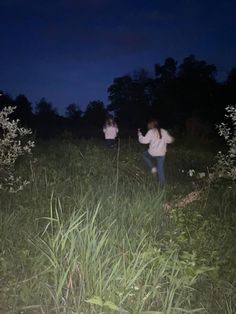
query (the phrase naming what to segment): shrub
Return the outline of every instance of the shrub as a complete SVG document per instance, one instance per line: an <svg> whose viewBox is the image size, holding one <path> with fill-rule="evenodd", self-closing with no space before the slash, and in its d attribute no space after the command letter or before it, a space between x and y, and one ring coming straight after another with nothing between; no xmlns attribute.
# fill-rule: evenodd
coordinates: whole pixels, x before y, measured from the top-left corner
<svg viewBox="0 0 236 314"><path fill-rule="evenodd" d="M31 150L34 146L34 142L26 138L31 134L31 130L25 128L20 126L20 122L18 119L14 120L10 120L10 115L15 111L16 107L4 107L0 112L0 175L1 173L0 189L5 190L11 192L16 192L23 189L28 182L28 181L23 179L21 176L17 176L16 171L16 164L20 157L30 154Z"/></svg>
<svg viewBox="0 0 236 314"><path fill-rule="evenodd" d="M217 155L217 162L215 166L215 170L216 174L220 177L228 178L234 180L236 179L236 106L230 106L226 107L226 112L225 117L231 120L227 123L222 122L221 124L217 126L218 130L220 136L224 138L227 147L227 151L223 154L220 150Z"/></svg>

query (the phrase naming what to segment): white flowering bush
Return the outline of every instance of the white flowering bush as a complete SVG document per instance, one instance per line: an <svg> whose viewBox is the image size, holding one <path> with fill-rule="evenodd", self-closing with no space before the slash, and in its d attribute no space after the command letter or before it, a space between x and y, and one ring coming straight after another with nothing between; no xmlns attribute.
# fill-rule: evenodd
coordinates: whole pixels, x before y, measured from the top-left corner
<svg viewBox="0 0 236 314"><path fill-rule="evenodd" d="M13 113L16 108L11 106L3 108L0 112L0 189L5 190L11 192L16 192L23 189L29 182L21 177L16 175L16 163L20 157L30 154L31 150L34 146L34 142L26 138L32 133L31 130L19 126L20 121L18 119L14 120L10 119L10 115Z"/></svg>
<svg viewBox="0 0 236 314"><path fill-rule="evenodd" d="M228 178L236 181L236 106L226 106L226 112L225 116L228 120L228 124L223 122L219 125L217 127L220 136L224 138L227 146L227 150L226 153L218 152L217 156L217 161L215 165L215 173L220 177Z"/></svg>

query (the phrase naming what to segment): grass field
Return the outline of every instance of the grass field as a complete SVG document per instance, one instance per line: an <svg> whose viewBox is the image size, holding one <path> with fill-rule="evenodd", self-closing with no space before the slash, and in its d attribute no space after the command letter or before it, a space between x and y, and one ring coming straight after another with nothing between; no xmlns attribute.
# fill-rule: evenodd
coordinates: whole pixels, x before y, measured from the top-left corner
<svg viewBox="0 0 236 314"><path fill-rule="evenodd" d="M236 214L235 210L236 198L236 189L232 182L219 182L210 185L185 174L190 169L207 172L214 161L212 152L208 149L191 149L183 145L173 144L170 148L166 162L166 172L168 183L164 190L159 188L154 178L149 175L144 167L141 156L144 147L131 140L121 140L117 150L107 151L99 140L53 140L55 141L38 143L34 153L34 162L19 164L19 172L24 175L30 177L31 183L23 191L16 194L1 193L0 232L0 313L65 313L69 314L118 313L142 314L203 313L236 313L236 255L235 240ZM202 191L199 199L188 204L180 201L196 189Z"/></svg>

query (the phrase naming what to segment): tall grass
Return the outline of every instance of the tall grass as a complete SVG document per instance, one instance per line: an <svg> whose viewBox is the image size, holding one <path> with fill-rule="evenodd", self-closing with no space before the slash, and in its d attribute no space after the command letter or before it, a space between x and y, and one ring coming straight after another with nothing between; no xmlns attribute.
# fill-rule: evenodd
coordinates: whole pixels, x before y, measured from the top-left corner
<svg viewBox="0 0 236 314"><path fill-rule="evenodd" d="M1 195L0 233L1 237L1 292L0 303L4 313L134 313L231 313L235 313L235 265L232 258L235 252L232 248L236 221L232 205L235 198L235 188L211 187L208 191L208 198L178 210L174 208L166 213L163 203L191 190L190 179L184 176L179 169L206 168L210 164L211 155L175 147L169 154L166 165L169 184L165 190L160 189L154 179L147 174L140 158L141 148L132 141L120 142L118 151L106 151L100 143L95 141L60 142L42 143L35 153L36 160L28 167L22 165L20 171L25 171L31 178L32 183L21 193L14 195Z"/></svg>

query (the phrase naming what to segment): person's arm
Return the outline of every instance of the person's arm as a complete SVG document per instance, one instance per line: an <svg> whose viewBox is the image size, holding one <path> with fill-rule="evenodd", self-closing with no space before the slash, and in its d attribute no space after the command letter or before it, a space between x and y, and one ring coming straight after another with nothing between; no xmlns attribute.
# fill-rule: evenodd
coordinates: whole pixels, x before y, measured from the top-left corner
<svg viewBox="0 0 236 314"><path fill-rule="evenodd" d="M147 132L145 136L144 137L139 129L138 134L138 139L141 144L149 144L151 141L152 135L152 131L150 130Z"/></svg>
<svg viewBox="0 0 236 314"><path fill-rule="evenodd" d="M119 131L117 126L116 128L115 126L115 137L116 139L118 135L118 131Z"/></svg>
<svg viewBox="0 0 236 314"><path fill-rule="evenodd" d="M165 142L168 144L170 144L174 142L174 139L168 132L167 130L165 133Z"/></svg>

